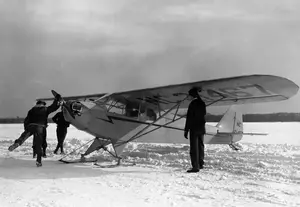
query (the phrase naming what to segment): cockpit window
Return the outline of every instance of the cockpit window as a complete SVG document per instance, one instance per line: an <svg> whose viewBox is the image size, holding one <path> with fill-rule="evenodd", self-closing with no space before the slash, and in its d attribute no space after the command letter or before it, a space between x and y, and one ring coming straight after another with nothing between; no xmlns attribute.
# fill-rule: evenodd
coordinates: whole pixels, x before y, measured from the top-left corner
<svg viewBox="0 0 300 207"><path fill-rule="evenodd" d="M150 120L155 121L157 118L157 116L153 109L145 107L146 106L139 107L139 105L135 105L127 104L125 108L125 115L129 117L134 117L139 118L143 117L143 119L148 120Z"/></svg>

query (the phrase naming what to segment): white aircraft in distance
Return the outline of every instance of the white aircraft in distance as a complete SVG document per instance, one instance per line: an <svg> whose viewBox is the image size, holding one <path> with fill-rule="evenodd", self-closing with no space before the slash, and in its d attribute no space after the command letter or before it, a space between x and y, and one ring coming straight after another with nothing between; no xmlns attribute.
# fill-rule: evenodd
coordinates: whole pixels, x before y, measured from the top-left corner
<svg viewBox="0 0 300 207"><path fill-rule="evenodd" d="M192 98L187 94L191 88L195 88L199 89L199 94L207 106L218 106L270 102L286 100L293 96L298 92L299 88L295 83L285 78L268 75L250 75L246 76L242 76L194 82L151 88L120 92L64 97L61 99L63 112L65 119L78 129L86 132L96 137L86 144L93 142L82 156L83 157L97 150L104 149L120 161L122 152L126 144L160 128L166 128L183 131L183 128L176 127L169 125L186 116L178 114L179 109L187 108ZM243 125L242 114L230 109L225 114L221 120L215 127L207 125L204 140L204 144L227 144L236 149L235 143L242 139L242 135L265 135L256 133L243 133ZM108 151L106 145L112 144L114 152ZM50 101L54 99L53 98L41 98L36 100ZM68 163L64 159L67 155L59 161ZM58 95L52 89L53 96ZM163 118L168 121L161 124Z"/></svg>

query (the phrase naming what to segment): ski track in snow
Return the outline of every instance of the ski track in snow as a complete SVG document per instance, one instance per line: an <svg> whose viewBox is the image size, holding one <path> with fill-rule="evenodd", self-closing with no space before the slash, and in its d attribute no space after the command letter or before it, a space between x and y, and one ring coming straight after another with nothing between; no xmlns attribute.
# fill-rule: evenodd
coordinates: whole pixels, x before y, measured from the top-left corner
<svg viewBox="0 0 300 207"><path fill-rule="evenodd" d="M216 145L206 145L205 168L200 173L192 174L184 173L190 167L189 146L184 144L154 144L133 142L126 146L123 156L123 165L116 167L110 167L114 162L107 152L100 151L92 153L89 157L97 157L99 164L108 165L105 169L89 163L64 164L57 161L61 156L52 154L57 141L53 137L48 139L48 158L43 159L43 168L36 168L32 156L31 139L27 140L24 144L13 152L7 152L8 146L13 143L13 138L4 138L0 139L0 201L1 206L26 206L30 207L43 206L47 207L80 206L192 206L300 206L300 146L284 144L254 144L246 143L242 144L243 150L238 152L231 150L228 146ZM87 141L88 139L68 138L65 143L65 151L69 153ZM68 157L70 159L79 158L86 147ZM129 166L132 162L135 166Z"/></svg>

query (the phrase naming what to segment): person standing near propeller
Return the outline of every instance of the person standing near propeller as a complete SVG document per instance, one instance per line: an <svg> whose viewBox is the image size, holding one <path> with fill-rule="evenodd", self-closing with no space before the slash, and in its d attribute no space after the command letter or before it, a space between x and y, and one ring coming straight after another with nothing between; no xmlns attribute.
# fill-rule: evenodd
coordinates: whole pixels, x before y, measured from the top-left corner
<svg viewBox="0 0 300 207"><path fill-rule="evenodd" d="M61 96L57 93L53 102L50 106L47 107L45 102L43 101L37 101L36 105L29 110L24 122L24 128L25 130L18 139L15 140L14 144L11 145L7 150L12 151L21 145L32 135L34 136L33 140L34 152L37 156L36 163L37 167L43 166L42 165L42 160L43 150L42 148L44 140L43 141L45 134L45 130L47 126L48 116L53 112L57 110L60 106Z"/></svg>
<svg viewBox="0 0 300 207"><path fill-rule="evenodd" d="M61 153L62 154L64 154L63 145L67 132L67 128L69 127L70 123L65 120L64 116L62 111L61 111L57 113L52 117L53 122L57 124L56 134L57 136L57 141L58 141L55 151L54 149L54 154L58 154L57 153L60 147Z"/></svg>

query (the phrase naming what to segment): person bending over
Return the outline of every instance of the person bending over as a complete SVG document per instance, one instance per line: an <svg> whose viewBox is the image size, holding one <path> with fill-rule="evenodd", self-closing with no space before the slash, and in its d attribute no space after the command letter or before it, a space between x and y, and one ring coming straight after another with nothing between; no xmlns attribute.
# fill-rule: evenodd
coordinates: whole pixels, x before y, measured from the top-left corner
<svg viewBox="0 0 300 207"><path fill-rule="evenodd" d="M16 148L21 145L32 135L34 136L33 140L34 152L37 156L36 163L37 167L43 166L42 165L43 146L44 147L43 145L45 137L45 130L47 126L47 121L49 114L57 110L60 106L59 102L61 98L58 94L51 105L47 107L45 102L43 101L37 101L36 105L29 110L27 115L24 121L24 128L25 130L18 139L15 140L13 145L11 145L7 150L12 151Z"/></svg>

